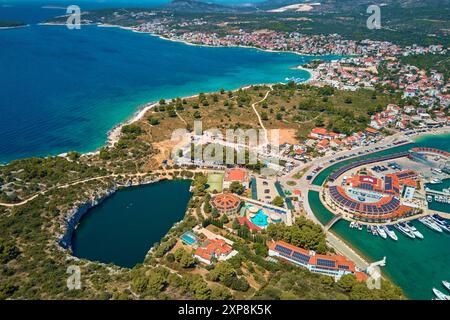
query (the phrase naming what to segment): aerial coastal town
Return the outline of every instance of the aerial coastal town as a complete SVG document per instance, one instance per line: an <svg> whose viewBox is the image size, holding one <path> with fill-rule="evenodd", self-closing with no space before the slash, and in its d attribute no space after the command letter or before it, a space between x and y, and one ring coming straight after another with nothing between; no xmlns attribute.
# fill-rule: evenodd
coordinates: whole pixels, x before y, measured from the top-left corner
<svg viewBox="0 0 450 320"><path fill-rule="evenodd" d="M140 23L114 26L190 45L218 47L247 47L270 52L281 52L314 57L290 69L308 73L308 79L287 76L282 83L254 84L239 88L159 100L144 105L133 118L113 128L109 133L107 145L93 152L83 154L72 151L53 157L17 160L0 167L0 213L6 216L25 216L41 228L28 236L39 238L50 235L53 240L30 252L43 258L50 253L64 261L59 273L70 263L80 267L88 280L82 291L70 291L69 298L132 299L189 299L212 300L247 299L407 299L412 291L387 270L396 261L393 252L382 246L408 246L405 256L430 239L447 239L450 235L450 153L445 142L450 132L450 76L448 70L417 63L423 59L447 61L450 49L441 43L400 45L389 41L347 39L338 33L318 34L262 29L234 29L230 32L220 32L215 28L227 26L227 22L215 21L212 31L204 30L212 23L206 18L181 19L176 15L148 11L112 13L117 20L123 15ZM174 183L190 180L189 197L182 218L169 227L163 237L151 244L142 260L129 267L77 254L75 242L85 216L112 199L111 195L143 186L156 186L166 182ZM420 290L420 299L450 300L450 279L440 275ZM14 269L20 259L35 260L22 243L0 242L0 257L9 250L4 259ZM12 281L0 288L0 299L25 296L29 284L11 285ZM366 250L342 236L342 232L375 244L377 252ZM84 16L84 23L112 27L113 23L102 17L96 21L91 13ZM42 297L64 297L66 293L58 288ZM174 192L169 201L177 202L183 196ZM148 212L152 210L155 200L148 200ZM423 141L434 137L436 141L426 145ZM131 201L125 209L133 208Z"/></svg>

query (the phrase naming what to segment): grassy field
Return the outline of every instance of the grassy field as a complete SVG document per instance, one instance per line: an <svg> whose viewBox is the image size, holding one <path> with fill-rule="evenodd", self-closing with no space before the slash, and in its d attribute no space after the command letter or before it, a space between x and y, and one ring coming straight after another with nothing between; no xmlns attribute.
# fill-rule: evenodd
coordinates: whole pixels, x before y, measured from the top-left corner
<svg viewBox="0 0 450 320"><path fill-rule="evenodd" d="M371 115L384 109L388 103L396 102L395 97L380 93L373 90L363 89L354 92L337 90L329 87L322 88L306 85L275 85L265 101L257 104L256 108L263 121L264 125L267 129L280 129L292 136L290 142L303 140L313 127L322 126L331 131L348 134L362 130L368 126ZM193 129L195 120L202 120L202 130L217 128L225 134L225 129L239 129L260 128L258 120L251 105L262 100L266 92L270 90L268 86L256 86L232 92L221 92L202 94L192 98L163 101L159 106L149 111L140 122L147 135L149 141L156 142L169 140L173 131L180 128Z"/></svg>

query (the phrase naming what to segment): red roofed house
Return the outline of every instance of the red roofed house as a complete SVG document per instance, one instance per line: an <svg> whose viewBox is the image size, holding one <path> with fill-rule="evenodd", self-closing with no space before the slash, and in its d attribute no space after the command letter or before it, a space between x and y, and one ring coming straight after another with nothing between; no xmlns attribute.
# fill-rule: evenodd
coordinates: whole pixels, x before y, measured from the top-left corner
<svg viewBox="0 0 450 320"><path fill-rule="evenodd" d="M375 136L379 134L377 130L373 128L369 127L368 126L365 130L367 134L372 135L370 136Z"/></svg>
<svg viewBox="0 0 450 320"><path fill-rule="evenodd" d="M223 259L227 257L232 251L232 247L228 244L222 239L207 239L204 243L195 250L194 255L195 258L204 263L210 265L212 262L212 258L218 259Z"/></svg>
<svg viewBox="0 0 450 320"><path fill-rule="evenodd" d="M334 139L330 141L330 146L336 148L340 148L338 147L342 146L343 142L339 139Z"/></svg>
<svg viewBox="0 0 450 320"><path fill-rule="evenodd" d="M316 148L319 152L326 152L329 148L329 146L330 142L328 140L325 139L321 140L321 141L317 143Z"/></svg>
<svg viewBox="0 0 450 320"><path fill-rule="evenodd" d="M324 128L317 127L311 130L310 137L316 139L324 139L329 138L328 133L328 131Z"/></svg>

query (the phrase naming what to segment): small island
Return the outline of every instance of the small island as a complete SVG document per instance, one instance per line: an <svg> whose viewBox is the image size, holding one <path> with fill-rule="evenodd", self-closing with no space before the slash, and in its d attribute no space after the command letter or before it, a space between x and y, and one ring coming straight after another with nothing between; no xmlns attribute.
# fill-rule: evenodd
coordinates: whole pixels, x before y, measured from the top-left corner
<svg viewBox="0 0 450 320"><path fill-rule="evenodd" d="M15 28L24 27L27 25L23 22L17 21L6 21L0 20L0 29L6 29Z"/></svg>

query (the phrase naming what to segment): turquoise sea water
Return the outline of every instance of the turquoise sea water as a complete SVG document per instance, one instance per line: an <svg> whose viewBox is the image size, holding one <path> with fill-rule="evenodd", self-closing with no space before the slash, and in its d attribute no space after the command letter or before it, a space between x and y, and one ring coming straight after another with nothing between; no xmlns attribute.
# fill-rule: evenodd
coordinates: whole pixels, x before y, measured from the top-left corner
<svg viewBox="0 0 450 320"><path fill-rule="evenodd" d="M270 53L245 48L210 48L186 45L114 28L100 28L93 26L83 26L81 30L69 30L65 27L33 25L27 28L0 30L0 71L0 110L3 114L0 118L0 162L30 156L56 154L72 150L83 152L92 151L104 144L107 132L120 122L130 117L142 104L164 98L170 98L217 90L221 88L232 89L249 84L280 82L291 76L308 79L309 73L289 68L313 59L292 54Z"/></svg>
<svg viewBox="0 0 450 320"><path fill-rule="evenodd" d="M340 221L330 229L371 261L377 261L387 256L387 265L382 270L391 280L403 289L409 299L430 299L434 296L431 290L434 286L444 292L441 284L442 280L450 281L450 234L433 232L419 222L412 222L424 236L423 240L412 240L395 231L400 239L396 242L379 237L375 237L365 231L360 231L349 228L348 222ZM429 135L418 138L414 144L399 147L389 151L383 151L382 154L406 150L415 146L425 146L438 148L443 150L450 151L450 134L444 135ZM309 192L308 199L316 216L322 224L326 224L333 217L333 213L326 209L320 201L318 192ZM340 164L321 174L314 180L314 184L321 184L332 171L338 168ZM450 180L445 180L443 186L447 186Z"/></svg>
<svg viewBox="0 0 450 320"><path fill-rule="evenodd" d="M120 190L99 205L91 209L81 220L78 227L75 231L72 240L74 256L106 263L112 263L124 267L132 267L138 263L143 262L145 256L154 243L160 241L174 223L182 220L190 197L189 187L190 181L185 180L181 181L165 181L149 185L128 188Z"/></svg>

